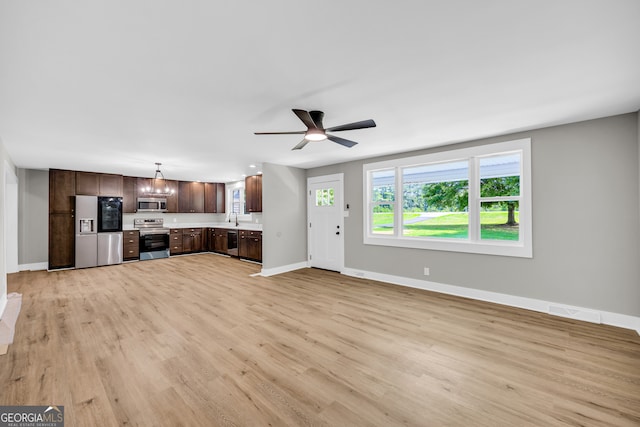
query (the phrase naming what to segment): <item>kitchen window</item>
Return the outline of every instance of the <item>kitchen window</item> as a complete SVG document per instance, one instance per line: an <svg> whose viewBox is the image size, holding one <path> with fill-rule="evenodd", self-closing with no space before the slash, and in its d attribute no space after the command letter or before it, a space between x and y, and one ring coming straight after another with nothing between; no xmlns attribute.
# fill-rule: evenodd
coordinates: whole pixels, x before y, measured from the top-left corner
<svg viewBox="0 0 640 427"><path fill-rule="evenodd" d="M364 243L366 244L522 257L532 257L530 139L525 139L367 164L363 166L365 193Z"/></svg>

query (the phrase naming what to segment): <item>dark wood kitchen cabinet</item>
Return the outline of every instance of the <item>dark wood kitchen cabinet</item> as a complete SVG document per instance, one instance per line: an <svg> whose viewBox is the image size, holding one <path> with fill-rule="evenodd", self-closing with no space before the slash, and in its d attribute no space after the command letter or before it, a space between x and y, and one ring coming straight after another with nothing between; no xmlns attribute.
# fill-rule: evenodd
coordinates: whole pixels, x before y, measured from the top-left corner
<svg viewBox="0 0 640 427"><path fill-rule="evenodd" d="M114 197L123 197L123 179L122 175L107 174L88 172L82 172L78 171L76 174L76 183L75 194L80 195L107 196Z"/></svg>
<svg viewBox="0 0 640 427"><path fill-rule="evenodd" d="M228 230L223 228L217 228L211 229L210 242L210 250L218 253L227 254L228 250Z"/></svg>
<svg viewBox="0 0 640 427"><path fill-rule="evenodd" d="M225 213L225 183L205 183L204 186L205 209L205 213Z"/></svg>
<svg viewBox="0 0 640 427"><path fill-rule="evenodd" d="M262 212L262 175L256 175L254 176L249 176L245 178L245 197L246 213Z"/></svg>
<svg viewBox="0 0 640 427"><path fill-rule="evenodd" d="M170 229L170 255L178 255L183 253L183 229Z"/></svg>
<svg viewBox="0 0 640 427"><path fill-rule="evenodd" d="M137 208L137 182L138 178L125 176L123 179L123 213L135 213Z"/></svg>
<svg viewBox="0 0 640 427"><path fill-rule="evenodd" d="M260 262L262 262L262 231L246 230L239 230L238 247L238 253L241 258L245 258Z"/></svg>
<svg viewBox="0 0 640 427"><path fill-rule="evenodd" d="M165 180L164 182L165 186L169 188L169 190L172 194L166 197L167 201L167 213L179 213L179 181L171 180Z"/></svg>
<svg viewBox="0 0 640 427"><path fill-rule="evenodd" d="M190 182L180 181L179 184L178 211L181 213L205 213L204 204L205 197L204 188L204 184L200 182Z"/></svg>
<svg viewBox="0 0 640 427"><path fill-rule="evenodd" d="M127 230L123 232L123 260L134 260L139 259L139 230Z"/></svg>
<svg viewBox="0 0 640 427"><path fill-rule="evenodd" d="M182 238L183 244L183 253L187 253L200 252L204 249L202 243L203 243L202 228L187 228L183 230L183 234Z"/></svg>
<svg viewBox="0 0 640 427"><path fill-rule="evenodd" d="M118 197L123 197L123 175L105 174L99 174L99 194L97 194L101 196Z"/></svg>
<svg viewBox="0 0 640 427"><path fill-rule="evenodd" d="M75 193L78 195L90 195L97 196L99 192L99 174L90 172L76 172L76 184Z"/></svg>
<svg viewBox="0 0 640 427"><path fill-rule="evenodd" d="M49 215L49 269L69 268L75 266L75 232L74 227L75 223L73 214L67 214L55 213Z"/></svg>
<svg viewBox="0 0 640 427"><path fill-rule="evenodd" d="M52 169L49 172L49 213L71 213L74 208L74 200L76 183L75 182L75 172L73 171Z"/></svg>
<svg viewBox="0 0 640 427"><path fill-rule="evenodd" d="M49 217L48 268L53 269L66 268L73 267L75 263L75 223L74 216L76 177L75 171L51 169L49 172Z"/></svg>

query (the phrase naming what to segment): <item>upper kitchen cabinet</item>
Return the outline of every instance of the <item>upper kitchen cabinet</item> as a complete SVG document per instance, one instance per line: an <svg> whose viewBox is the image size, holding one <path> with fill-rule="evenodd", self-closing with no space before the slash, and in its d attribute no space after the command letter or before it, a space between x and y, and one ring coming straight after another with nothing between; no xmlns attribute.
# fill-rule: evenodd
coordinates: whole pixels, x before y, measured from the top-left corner
<svg viewBox="0 0 640 427"><path fill-rule="evenodd" d="M123 175L103 174L99 174L99 195L102 196L123 197Z"/></svg>
<svg viewBox="0 0 640 427"><path fill-rule="evenodd" d="M73 171L51 169L49 172L49 213L71 213L74 207L74 201L76 182L76 173Z"/></svg>
<svg viewBox="0 0 640 427"><path fill-rule="evenodd" d="M245 209L247 213L258 212L262 212L262 175L258 175L254 176L249 176L245 178L245 201L246 207Z"/></svg>
<svg viewBox="0 0 640 427"><path fill-rule="evenodd" d="M179 213L179 181L171 180L165 180L164 182L167 188L168 187L170 192L174 192L171 196L167 196L167 213Z"/></svg>
<svg viewBox="0 0 640 427"><path fill-rule="evenodd" d="M167 187L172 194L168 196L154 196L157 197L166 198L167 204L167 213L175 213L179 212L179 205L178 201L179 193L179 181L158 179L155 184L156 188L160 188L163 192ZM154 178L137 178L137 192L136 197L154 197L152 190L154 182Z"/></svg>
<svg viewBox="0 0 640 427"><path fill-rule="evenodd" d="M137 182L138 178L125 176L123 179L123 213L135 213L137 208Z"/></svg>
<svg viewBox="0 0 640 427"><path fill-rule="evenodd" d="M76 184L75 193L78 195L83 195L106 196L119 197L123 197L123 177L120 175L95 173L91 172L76 172Z"/></svg>
<svg viewBox="0 0 640 427"><path fill-rule="evenodd" d="M205 213L225 213L225 183L205 183L204 186L205 208Z"/></svg>
<svg viewBox="0 0 640 427"><path fill-rule="evenodd" d="M179 206L178 209L180 213L204 213L205 197L204 184L199 182L189 182L179 181L179 187L178 202Z"/></svg>
<svg viewBox="0 0 640 427"><path fill-rule="evenodd" d="M78 195L92 195L97 196L99 192L99 174L90 172L76 172L76 186L75 193Z"/></svg>

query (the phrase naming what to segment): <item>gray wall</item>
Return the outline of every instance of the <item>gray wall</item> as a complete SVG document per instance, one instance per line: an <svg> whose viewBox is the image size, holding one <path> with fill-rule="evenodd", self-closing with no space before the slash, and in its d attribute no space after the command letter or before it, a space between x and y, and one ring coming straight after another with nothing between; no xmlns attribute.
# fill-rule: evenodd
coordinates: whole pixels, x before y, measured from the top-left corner
<svg viewBox="0 0 640 427"><path fill-rule="evenodd" d="M18 233L18 261L19 265L39 263L46 263L48 259L48 220L49 174L47 170L18 169L19 188Z"/></svg>
<svg viewBox="0 0 640 427"><path fill-rule="evenodd" d="M618 116L524 132L434 149L357 161L308 170L309 177L343 172L345 177L345 203L351 204L350 216L345 219L345 267L424 280L423 267L430 267L430 281L579 306L635 316L640 316L640 199L638 113ZM363 176L362 167L364 163L528 137L532 140L533 259L363 245Z"/></svg>
<svg viewBox="0 0 640 427"><path fill-rule="evenodd" d="M269 269L294 264L306 261L307 251L306 218L306 171L301 169L265 163L263 167L263 269Z"/></svg>

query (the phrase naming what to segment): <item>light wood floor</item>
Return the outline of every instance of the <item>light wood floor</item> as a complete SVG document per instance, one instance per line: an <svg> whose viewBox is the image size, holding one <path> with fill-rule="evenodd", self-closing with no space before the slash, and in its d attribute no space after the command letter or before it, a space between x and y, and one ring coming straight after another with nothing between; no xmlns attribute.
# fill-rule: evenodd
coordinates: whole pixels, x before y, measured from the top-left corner
<svg viewBox="0 0 640 427"><path fill-rule="evenodd" d="M260 266L210 254L205 254L83 270L19 273L9 277L9 292L23 293L23 306L8 355L0 357L0 405L65 405L66 426L140 425L193 426L397 426L538 426L573 425L640 426L640 337L633 331L567 320L538 313L353 278L319 270L307 269L270 278L250 277Z"/></svg>

